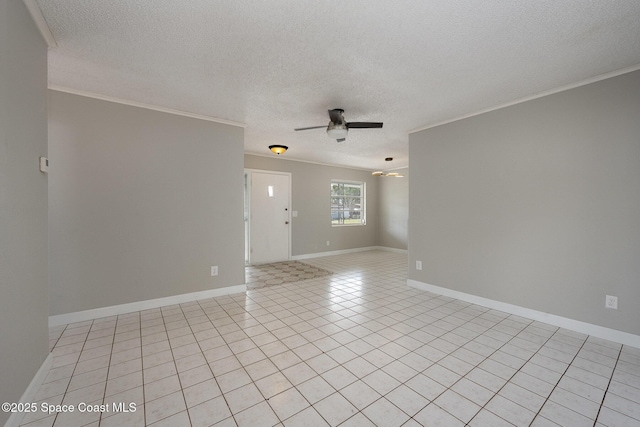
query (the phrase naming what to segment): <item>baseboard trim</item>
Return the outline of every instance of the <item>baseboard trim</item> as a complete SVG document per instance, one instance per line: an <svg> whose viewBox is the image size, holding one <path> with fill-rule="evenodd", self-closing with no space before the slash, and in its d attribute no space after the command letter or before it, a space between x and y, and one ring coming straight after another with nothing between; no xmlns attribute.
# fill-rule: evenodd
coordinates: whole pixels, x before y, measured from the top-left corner
<svg viewBox="0 0 640 427"><path fill-rule="evenodd" d="M51 367L53 358L52 354L48 352L48 355L34 376L29 385L21 397L18 403L31 403L36 401L35 397L37 393L47 376ZM11 415L4 425L6 427L18 427L24 418L26 412L16 412L11 414Z"/></svg>
<svg viewBox="0 0 640 427"><path fill-rule="evenodd" d="M585 334L630 346L640 348L640 336L564 317L551 314L528 308L457 291L425 283L411 279L407 279L407 285L411 287L433 293L442 295L497 310L531 319Z"/></svg>
<svg viewBox="0 0 640 427"><path fill-rule="evenodd" d="M342 250L328 251L316 253L297 255L291 257L292 260L299 260L316 258L323 257L339 255L361 252L369 251L377 249L375 245L370 247L366 247L347 249Z"/></svg>
<svg viewBox="0 0 640 427"><path fill-rule="evenodd" d="M367 247L364 247L348 249L323 252L297 255L291 257L292 260L300 260L316 258L339 255L376 250L380 250L385 251L401 253L408 253L407 250L393 248L381 246L371 246Z"/></svg>
<svg viewBox="0 0 640 427"><path fill-rule="evenodd" d="M99 318L156 308L164 306L183 303L203 299L222 296L237 293L241 293L246 291L246 284L225 287L190 293L176 295L168 297L154 299L135 302L99 308L58 315L49 316L49 327L79 322Z"/></svg>
<svg viewBox="0 0 640 427"><path fill-rule="evenodd" d="M375 249L383 251L391 252L395 253L408 254L408 250L406 249L402 249L389 247L383 246L376 246Z"/></svg>

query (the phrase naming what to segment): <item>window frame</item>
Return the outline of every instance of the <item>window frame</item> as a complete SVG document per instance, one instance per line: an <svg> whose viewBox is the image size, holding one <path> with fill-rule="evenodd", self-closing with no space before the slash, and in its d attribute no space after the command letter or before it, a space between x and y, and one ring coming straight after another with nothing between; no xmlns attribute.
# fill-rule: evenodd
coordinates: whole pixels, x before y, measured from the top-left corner
<svg viewBox="0 0 640 427"><path fill-rule="evenodd" d="M366 181L359 181L339 179L331 179L330 186L330 209L331 227L366 226ZM353 204L360 207L353 209L348 208L336 209L333 202L334 198L342 196L344 199L344 190L342 195L333 195L333 188L336 184L340 186L348 185L351 186L360 186L360 196L346 196L353 199L360 198L360 204ZM344 223L344 221L351 218L344 218L344 214L348 211L351 216L354 210L359 211L360 215L359 221L357 222ZM334 219L334 212L338 212L338 218ZM342 223L333 223L337 220L342 220ZM340 212L344 213L340 219Z"/></svg>

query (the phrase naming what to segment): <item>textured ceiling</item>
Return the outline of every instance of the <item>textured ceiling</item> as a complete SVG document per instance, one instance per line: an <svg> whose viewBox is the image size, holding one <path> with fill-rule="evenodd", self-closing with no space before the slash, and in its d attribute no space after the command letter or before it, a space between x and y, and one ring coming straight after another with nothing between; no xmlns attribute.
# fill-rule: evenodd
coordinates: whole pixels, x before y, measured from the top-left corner
<svg viewBox="0 0 640 427"><path fill-rule="evenodd" d="M125 0L37 0L57 45L49 50L49 85L245 123L245 152L268 154L268 144L288 144L287 158L372 169L388 168L383 159L393 155L395 168L408 165L408 134L411 130L446 121L640 64L640 0L565 0L463 0L350 1ZM322 129L294 132L293 128L328 124L327 109L344 108L346 121L384 121L384 129L352 129L343 144L330 139Z"/></svg>

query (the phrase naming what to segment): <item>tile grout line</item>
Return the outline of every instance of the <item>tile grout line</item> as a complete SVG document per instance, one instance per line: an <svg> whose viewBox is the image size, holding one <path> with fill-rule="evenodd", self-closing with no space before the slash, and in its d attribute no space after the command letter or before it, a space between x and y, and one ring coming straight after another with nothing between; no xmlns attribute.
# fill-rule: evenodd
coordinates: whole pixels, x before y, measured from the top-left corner
<svg viewBox="0 0 640 427"><path fill-rule="evenodd" d="M113 356L113 351L116 344L115 340L117 335L118 321L121 317L118 315L116 315L112 342L111 345L111 351L109 356L109 360L107 364L107 372L105 382L105 390L104 390L102 403L105 404L107 398L106 394L106 390L108 385L109 379L109 373L111 369L111 363ZM141 374L143 377L142 350L142 335L140 331L140 346L141 369ZM103 413L101 413L99 419L99 424L102 423L103 417ZM140 324L140 312L137 312L139 321ZM143 387L143 403L144 401L144 386ZM125 364L126 362L120 362ZM141 331L141 326L139 328ZM142 383L144 384L144 379ZM126 389L122 391L127 391ZM146 417L145 422L146 424Z"/></svg>
<svg viewBox="0 0 640 427"><path fill-rule="evenodd" d="M80 359L85 346L88 339L89 334L94 323L96 319L92 319L90 325L83 343L81 350L79 351L78 358L75 363L74 368L69 379L69 383L66 388L63 396L61 404L63 403L66 396L69 391L69 388L73 379L74 374L77 368L78 363L80 363ZM54 421L52 425L55 425L59 415L62 412L57 412ZM106 379L105 381L105 389L103 392L103 396L106 391ZM67 330L69 325L68 324L65 328L65 332Z"/></svg>
<svg viewBox="0 0 640 427"><path fill-rule="evenodd" d="M561 328L557 328L552 335L551 335L546 339L544 343L540 345L540 346L536 352L528 358L522 366L518 369L516 371L505 383L494 395L483 407L483 410L489 402L508 384L510 383L511 379L521 371L522 367L524 367L529 362L538 365L534 362L531 362L531 359L540 352L541 349L556 335L560 329ZM507 399L511 401L515 404L522 407L521 405L514 401L505 397L505 399ZM537 416L537 412L533 418L530 424L531 425ZM543 403L538 411L539 412L544 405L544 403ZM558 381L559 382L562 378L564 374L563 373ZM495 415L502 419L505 419L498 415L494 414ZM527 327L534 323L534 321L532 321ZM549 394L549 397L553 391L553 388ZM568 367L572 364L568 364L567 368L568 370ZM577 355L577 352L575 357L574 355L574 359ZM537 393L532 392L532 393L537 394ZM524 407L523 407L525 409L529 409ZM510 421L506 420L504 420L508 422ZM517 337L517 335L513 337ZM586 343L586 339L585 337L585 341ZM492 413L494 412L488 411Z"/></svg>
<svg viewBox="0 0 640 427"><path fill-rule="evenodd" d="M60 334L51 348L50 352L52 352L55 348L62 337L62 336L68 327L70 325L66 324L65 324L63 329L60 333Z"/></svg>
<svg viewBox="0 0 640 427"><path fill-rule="evenodd" d="M143 321L142 316L142 311L139 311L138 314L139 330L140 334L140 344L141 348L140 352L141 360L141 365L142 387L142 397L143 415L142 413L143 421L145 426L147 425L146 414L146 400L144 370L144 354L143 329L142 325ZM116 323L116 330L117 328L117 321ZM115 336L115 330L114 333Z"/></svg>
<svg viewBox="0 0 640 427"><path fill-rule="evenodd" d="M221 396L222 396L228 409L229 409L229 413L231 414L230 418L233 418L234 421L237 425L236 418L236 414L234 414L227 398L221 388L216 375L214 373L208 361L205 356L205 360L207 361L207 365L211 371L212 373L213 378L216 382L217 385L221 392ZM198 304L201 308L211 323L213 327L216 331L224 343L224 346L229 347L229 343L224 339L223 334L221 334L218 328L210 317L205 308L204 309L198 300ZM235 321L224 307L216 301L216 303L220 309L224 311L227 316L232 320L233 320L234 324L238 326L242 331L244 329ZM249 409L255 406L261 402L259 402L238 412L239 413ZM250 377L252 381L251 384L252 384L257 388L256 384L255 386L255 381ZM232 350L230 349L232 352L234 357L237 359L236 353ZM244 387L242 386L241 386L237 388L229 391L233 391L239 388ZM199 341L198 344L202 352L202 348L200 346ZM245 365L241 365L243 370ZM235 301L234 299L234 303L239 306ZM223 346L217 346L219 347L214 347L216 348L221 347ZM260 347L256 345L257 349L258 348ZM251 340L254 344L256 343ZM254 317L250 315L252 318ZM204 353L203 351L203 355L204 357ZM260 391L259 388L258 391ZM202 300L205 301L207 300ZM247 337L250 338L252 337ZM232 372L234 371L229 371Z"/></svg>
<svg viewBox="0 0 640 427"><path fill-rule="evenodd" d="M441 338L445 335L449 333L453 333L455 334L454 330L455 330L474 319L479 317L486 313L486 311L476 315L476 316L462 324L463 325L457 326L452 324L452 326L456 326L456 327L448 331L447 331L439 336L436 336L433 341L437 339L442 339L445 341L450 342L443 338ZM445 321L442 319L444 319L450 316L453 316L454 314L464 310L470 306L474 305L473 304L469 304L440 318L438 318L432 322L425 325L426 326L430 325L439 321ZM451 356L459 360L453 353L464 346L458 346L456 349L448 353L437 361L433 362L430 366L434 366L434 365L438 364L438 362L448 356ZM445 390L429 402L425 407L432 403L440 396L450 389L454 385L458 382L463 378L466 376L460 376L462 377L449 387L446 387ZM387 393L385 394L387 395L395 390L413 378L417 377L419 375L423 373L424 371L420 371L415 375L391 390ZM432 308L432 310L445 306L453 302L455 300L448 300L450 301L445 301L441 304L436 307ZM382 371L387 373L383 370L384 366L388 366L388 365L393 362L390 362L381 367L375 367L377 368L374 372L378 371ZM509 316L507 316L490 328L487 330L489 330L503 322L505 320L509 318ZM380 350L384 353L393 358L395 362L396 361L405 364L397 358L384 352L384 350ZM363 410L372 405L376 402L385 397L385 395L381 395L380 399L378 399L368 405ZM414 416L408 415L405 411L400 408L397 409L399 409L404 413L409 416L410 419L413 419ZM500 347L494 351L494 353L496 352L510 341L507 341ZM428 299L431 300L436 299L440 297L436 295L432 298ZM445 369L449 370L451 370L441 365L438 365ZM385 307L391 304L387 304L380 307L379 308ZM397 340L389 340L389 342L394 342ZM490 356L490 355L486 357L483 361L489 358ZM402 321L400 321L394 324L398 325L396 324L401 323L402 323ZM416 316L415 316L409 318L414 318L418 316L417 314ZM386 326L386 328L390 328L392 326ZM458 344L450 343L453 345L457 345ZM403 336L409 335L407 334L403 334ZM408 352L414 352L408 349L406 349L410 351ZM478 364L474 366L478 368ZM473 340L468 340L469 343ZM425 343L426 346L430 343ZM463 396L463 398L464 398L468 400L467 398ZM408 297L404 299L408 299L410 297ZM422 328L420 328L415 329L418 330ZM378 332L372 332L373 333L371 334L376 333ZM439 407L438 405L434 403L435 405ZM362 413L362 410L358 411ZM403 345L397 344L401 346ZM423 408L421 410L425 408L423 406ZM531 324L532 322L528 323ZM464 319L459 319L462 320Z"/></svg>
<svg viewBox="0 0 640 427"><path fill-rule="evenodd" d="M502 344L501 346L496 349L489 355L485 357L483 361L477 364L474 368L477 368L482 370L492 375L496 376L496 375L490 372L479 366L481 364L485 361L491 358L491 356L495 354L496 353L507 344L514 338L517 336L517 335L514 335L511 339ZM493 397L483 405L481 406L479 411L467 422L464 424L467 425L476 417L478 413L480 413L493 398L494 397L500 392L505 385L509 383L510 379L518 373L520 369L518 369L505 383L499 390L494 393L493 392ZM448 387L441 393L432 400L431 403L433 403L441 409L448 413L449 413L446 409L442 408L435 403L434 402L447 391L450 390L456 384L464 378L466 378L466 373L463 377L462 375L461 378L456 381L450 386ZM489 330L493 329L493 328L509 318L511 316L507 316L499 322L495 324L495 325L488 329ZM470 379L467 379L484 388L487 388L480 384L479 384L474 381ZM532 320L527 326L531 325L533 322ZM478 317L480 316L485 313L482 313L475 317ZM504 419L503 418L497 415L497 414L493 414L495 415L502 419ZM467 400L470 400L464 396L461 396ZM531 359L534 356L532 355L527 361ZM518 336L521 331L527 328L524 328L518 333ZM447 355L451 355L453 357L452 352ZM455 415L451 414L453 416L459 420ZM455 390L451 390L455 393L456 393ZM462 349L463 346L458 347ZM502 363L497 361L496 361L496 363ZM437 362L433 363L437 365ZM464 423L464 421L460 420L460 421ZM473 341L474 340L470 340L469 342ZM547 341L550 339L548 337ZM444 367L442 367L446 369L448 368ZM507 420L504 421L508 422ZM485 333L481 334L482 335ZM473 350L468 350L471 351ZM474 403L476 402L471 402Z"/></svg>
<svg viewBox="0 0 640 427"><path fill-rule="evenodd" d="M252 383L261 394L263 398L267 403L276 416L276 418L281 422L279 423L283 423L286 419L284 420L280 419L280 416L276 413L275 412L269 403L268 403L270 398L266 398L263 393L258 387L256 384L256 380L255 380L250 376ZM263 323L258 320L250 314L249 314L251 317L253 319L260 325L265 328L266 331L272 335L272 331L271 331L265 327ZM252 337L247 335L248 337L256 347L256 348L260 349L260 346L256 344ZM274 364L278 370L277 372L281 373L287 380L289 380L286 376L278 366ZM313 408L313 404L311 404L305 396L301 393L300 393L305 400L309 405L309 407ZM257 405L262 402L259 402L254 405L239 412L239 413L249 409ZM297 413L291 415L288 419L307 409L308 408L306 408L302 410L297 412ZM277 340L272 342L282 342L282 340L278 338L278 337L274 335L274 336L276 339ZM292 349L285 344L283 343L288 350L286 351L292 351L293 353L293 349ZM296 386L292 384L292 388L299 392ZM301 359L301 362L299 363L304 363L307 367L308 365L305 361ZM281 392L271 397L274 397L284 392L289 390L288 388L287 390ZM270 357L265 354L266 358L267 359L271 360L271 357ZM227 311L227 310L223 308L229 317L231 317ZM316 413L324 419L324 417L316 411ZM267 376L259 379L267 378L269 376L274 374L271 374ZM281 354L286 352L285 350L284 352L278 353L275 355ZM322 354L326 353L320 349L317 350L322 351ZM239 326L237 322L234 320L235 324ZM235 414L232 414L234 418L235 421ZM288 327L290 326L285 324L286 326L284 327ZM234 357L236 355L235 351L234 353ZM242 365L242 366L244 370L244 365ZM309 368L313 370L313 368L309 367ZM320 376L320 374L319 374L315 376ZM296 282L294 283L298 283L300 282ZM277 329L281 329L283 328L279 328ZM270 314L272 313L270 312L269 312ZM296 365L291 365L294 366Z"/></svg>
<svg viewBox="0 0 640 427"><path fill-rule="evenodd" d="M457 327L451 329L440 335L435 337L434 339L426 343L423 344L425 345L429 345L429 343L438 339L442 339L452 344L452 345L456 345L458 344L453 343L450 342L443 338L442 337L448 333L452 333L456 335L454 331L457 329L470 322L474 319L476 319L489 311L489 310L483 312L478 314L461 325L460 326L452 325ZM435 405L439 407L438 405L433 402L437 399L447 391L449 390L462 379L466 377L466 374L459 379L454 382L451 386L445 388L443 392L439 394L426 405L421 410L428 406L429 404L434 403ZM443 317L437 319L430 323L427 323L425 326L431 325L439 321L445 321L442 319L444 319L469 307L475 305L473 304L469 304ZM456 351L464 347L464 345L460 346L459 347L459 344L456 349L448 353L444 356L436 361L433 362L429 367L433 366L438 364L438 362L448 356L450 356L467 363L469 363L465 361L460 359L454 355L452 354ZM430 311L447 305L457 300L448 300L434 308L430 308ZM503 322L504 320L508 319L509 315L500 321L495 324L490 328L486 330L483 334L486 333L486 331L493 329L496 326ZM425 370L419 372L411 378L403 383L403 384L407 382L411 379L416 377L424 372L424 371ZM427 300L428 301L435 300L433 299L438 299L440 296L436 294L434 294L435 296ZM505 342L502 346L495 350L492 354L496 352L505 345L507 344ZM478 367L480 370L479 366L482 362L479 363L475 365L474 364L474 368ZM483 362L488 359L491 355L484 357ZM474 340L476 338L469 340L468 340L466 344ZM449 370L451 370L441 365L438 365L445 369ZM410 318L415 319L418 315L414 316ZM401 386L399 386L390 391L390 392L394 390ZM410 419L413 419L415 415L414 416L410 416ZM461 396L464 398L468 400L470 400L464 396ZM420 330L423 328L418 328L415 330ZM442 408L439 408L444 410L448 413L449 412ZM402 363L399 359L395 359ZM409 300L410 297L405 298ZM416 304L413 305L419 305L420 303ZM466 339L466 337L460 337ZM479 353L476 353L472 351L473 353L477 354ZM431 360L427 358L427 360L431 361ZM479 336L482 335L482 334L477 335ZM427 368L424 370L428 369L430 368ZM438 383L441 385L443 384ZM409 334L404 334L407 335ZM481 356L483 355L478 355Z"/></svg>
<svg viewBox="0 0 640 427"><path fill-rule="evenodd" d="M235 423L235 418L232 417L234 415L229 404L224 392L222 390L216 376L211 368L210 364L205 355L200 343L198 339L196 340L205 360L207 367L211 371L212 377L216 383L217 386L221 393L220 397L221 396L226 404L230 414L233 419ZM222 338L222 335L216 326L206 310L201 303L203 301L211 301L211 300L215 301L217 306L222 308L221 306L215 298L209 298L205 299L196 301L198 305L203 311L209 322L211 323L212 327L221 338L224 342L224 338ZM191 421L191 416L189 412L189 408L187 406L187 411ZM193 334L193 328L192 330L190 323L189 326ZM186 396L185 399L185 405L188 406L186 403ZM204 403L203 401L197 405ZM225 341L225 345L227 345L226 343ZM224 419L228 419L228 417ZM195 338L195 332L194 335ZM218 347L213 347L216 348ZM183 394L184 396L184 391Z"/></svg>
<svg viewBox="0 0 640 427"><path fill-rule="evenodd" d="M621 345L617 356L616 361L612 370L611 375L607 384L607 386L604 393L594 421L594 427L596 424L598 419L608 392L610 386L614 375L624 347L625 346Z"/></svg>
<svg viewBox="0 0 640 427"><path fill-rule="evenodd" d="M540 413L549 400L549 399L564 377L569 369L570 368L580 352L584 347L588 340L589 336L587 335L582 344L563 372L562 374L547 396L534 417L530 424L531 427L536 418L541 417ZM564 407L564 405L560 405L560 406ZM570 408L566 408L570 410Z"/></svg>
<svg viewBox="0 0 640 427"><path fill-rule="evenodd" d="M421 408L416 414L412 415L408 414L407 412L400 408L397 408L400 410L408 416L409 416L409 420L414 420L415 415L431 404L433 403L435 405L439 407L434 401L443 394L447 391L463 378L465 378L465 376L461 376L461 378L455 382L450 386L445 388L445 390L434 398L430 400L428 404ZM418 371L415 375L403 382L399 385L393 389L389 391L386 395L381 395L380 399L378 399L367 406L367 407L363 408L363 410L372 405L387 395L400 387L405 384L412 379L423 373L426 369L430 368L426 368L422 371ZM444 359L444 357L450 356L455 358L459 360L456 356L453 355L454 352L463 347L464 346L457 346L459 347L449 353L448 354L437 361L434 361L429 367L436 365L437 365L440 360ZM442 336L447 334L446 333L452 332L459 327L463 326L461 325L437 337L432 340L433 341L436 339L442 339ZM453 315L453 314L463 310L469 306L466 306L446 316L447 317ZM441 307L450 303L452 301L448 301L437 307ZM395 358L394 361L397 361L403 364L404 364L399 358ZM484 312L479 314L473 318L474 319L484 314ZM421 394L414 390L409 386L405 386L407 387L415 392L419 394ZM431 323L434 323L443 319L444 318L440 318ZM415 352L408 349L406 350L409 350L411 354L412 353ZM383 370L383 367L376 369L379 370ZM449 369L443 366L441 367L448 370L450 370ZM393 405L397 407L393 402L389 402ZM435 297L430 299L430 300L438 298L436 297L438 296ZM387 364L383 366L388 366L391 362ZM417 317L417 315L415 316L409 318L413 318ZM409 334L405 334L402 336L406 336ZM423 345L427 345L430 343L426 343ZM431 361L430 359L424 358L427 360ZM429 323L424 326L430 325L430 323ZM422 328L419 328L415 330L419 330ZM389 342L395 342L395 340L391 341ZM451 343L455 346L457 344ZM474 366L476 367L480 364L476 365ZM472 341L473 340L469 340L468 342ZM403 321L399 322L397 323L403 323L401 322ZM409 366L407 365L405 363L405 366ZM436 382L438 381L434 380L432 380ZM467 398L463 396L463 398L465 398L466 399ZM445 410L445 412L447 412L448 413L449 412ZM469 322L465 322L465 324L467 323ZM408 367L412 369L414 368ZM409 297L405 298L408 299ZM470 321L473 319L468 320ZM384 350L380 350L383 351L384 353Z"/></svg>
<svg viewBox="0 0 640 427"><path fill-rule="evenodd" d="M316 410L315 411L314 405L309 402L307 398L307 397L302 394L301 393L302 396L309 405L309 407L313 408L316 413L323 419L328 422L325 417ZM292 351L297 357L297 355L294 350L287 345L283 343L288 350L286 351ZM317 375L313 378L318 377L322 378L322 374L318 374L313 368L309 367L311 369L317 374ZM307 408L303 409L303 410L291 415L288 419L292 417L305 410ZM302 319L301 321L294 324L294 325L297 324L305 322L308 323L306 320ZM306 363L305 359L304 361L302 358L300 363L304 363L305 365L306 366L310 366ZM319 354L326 354L326 352L319 348L317 349L322 352ZM264 327L264 324L258 320L254 318L258 323ZM334 392L339 394L342 396L339 391L334 389L333 386L331 386L334 390ZM338 362L334 360L336 359L330 358L333 360L337 363L338 363L338 367L343 365ZM312 341L307 340L309 344L313 344L316 348L318 347L314 345ZM276 413L276 417L282 422L286 421L284 420L280 420L280 418ZM281 339L276 336L278 342L282 342L282 339ZM283 376L284 374L280 368L278 368L278 372L282 373ZM289 328L293 325L287 325L287 324L283 322L286 326L284 326ZM292 384L292 388L294 388L299 392L296 386ZM265 328L267 331L273 335L271 330ZM267 309L269 308L265 308L269 313L273 315L270 310ZM362 411L358 411L357 413L352 415L352 417L361 412ZM279 303L277 303L279 307L283 306ZM299 304L296 303L299 307L304 307ZM340 328L342 331L346 331L346 329ZM281 295L283 294L276 291L275 292ZM330 396L326 397L320 400L321 401L325 399ZM274 302L276 301L270 298L269 299ZM327 338L331 336L325 334ZM371 334L376 333L373 331L371 331ZM252 377L253 384L254 383L255 385L255 382ZM350 416L348 419L343 421L344 422L351 418ZM292 312L290 310L286 309L288 312ZM265 398L266 401L268 402L269 399ZM316 315L319 317L323 317L324 316ZM298 316L293 313L291 314L295 315L296 317ZM319 329L315 327L314 325L314 329ZM267 356L268 360L269 359L271 358ZM300 282L303 282L307 280L304 280ZM277 319L281 321L283 320L281 319ZM284 328L283 326L283 328L279 328L277 329L282 329ZM309 280L313 280L311 279L306 279ZM294 282L297 283L301 283L299 282ZM334 322L329 322L332 323L336 323ZM258 305L262 306L258 303ZM345 345L341 345L342 347ZM272 307L273 305L269 306ZM335 393L330 394L332 395ZM345 316L340 316L343 317ZM282 353L277 353L280 354ZM294 366L296 365L291 365ZM285 377L286 379L286 374Z"/></svg>
<svg viewBox="0 0 640 427"><path fill-rule="evenodd" d="M167 332L167 335L170 347L172 350L172 355L174 358L174 364L176 368L176 375L178 379L180 385L182 397L185 404L185 410L187 414L187 418L188 418L191 425L193 425L192 418L191 420L191 415L184 391L185 391L185 387L183 387L183 382L180 377L180 373L178 369L175 357L173 354L173 349L171 346L171 342ZM182 313L183 317L184 317L191 332L192 333L200 351L202 353L202 357L206 359L205 357L199 341L195 336L195 332L194 332L191 324L188 320L185 312L182 306L182 304L178 304ZM202 308L199 301L197 299L196 302L201 310L206 313ZM207 362L207 366L211 371L211 369ZM212 372L213 379L215 379L215 377ZM207 319L210 323L210 321L207 315ZM219 386L216 379L216 384ZM164 321L164 315L163 317L163 323ZM165 324L165 330L166 328L166 322ZM215 328L213 324L211 325Z"/></svg>

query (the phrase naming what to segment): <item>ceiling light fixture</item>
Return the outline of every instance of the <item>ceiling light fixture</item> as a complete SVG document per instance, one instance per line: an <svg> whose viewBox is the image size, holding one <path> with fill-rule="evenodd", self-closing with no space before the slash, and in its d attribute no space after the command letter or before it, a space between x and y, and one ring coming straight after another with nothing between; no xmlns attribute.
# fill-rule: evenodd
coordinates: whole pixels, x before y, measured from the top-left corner
<svg viewBox="0 0 640 427"><path fill-rule="evenodd" d="M288 147L283 145L270 145L269 148L272 152L278 155L282 154L287 151Z"/></svg>
<svg viewBox="0 0 640 427"><path fill-rule="evenodd" d="M371 173L374 176L381 176L394 177L401 178L405 176L396 172L390 172L376 171ZM384 159L386 160L384 161L390 162L394 159L392 157L388 157Z"/></svg>
<svg viewBox="0 0 640 427"><path fill-rule="evenodd" d="M330 138L338 140L345 139L349 130L345 124L336 124L330 123L327 129L327 133Z"/></svg>

